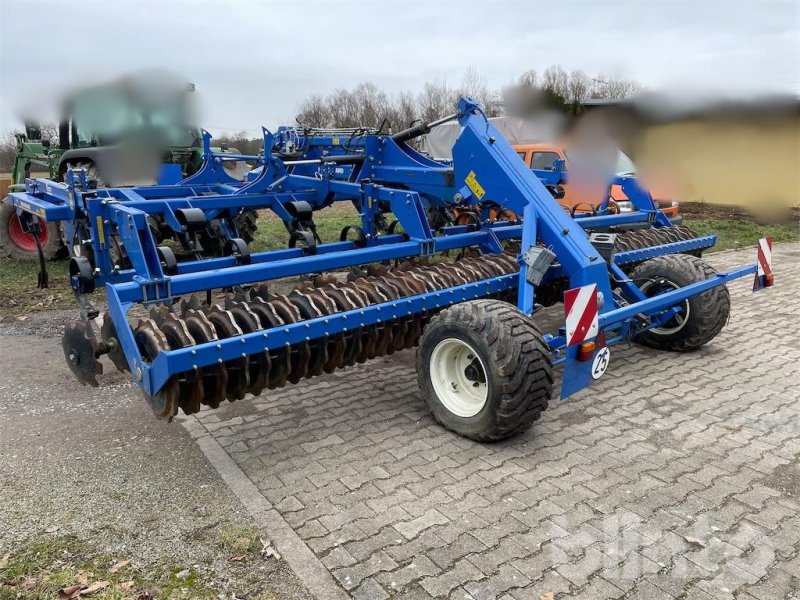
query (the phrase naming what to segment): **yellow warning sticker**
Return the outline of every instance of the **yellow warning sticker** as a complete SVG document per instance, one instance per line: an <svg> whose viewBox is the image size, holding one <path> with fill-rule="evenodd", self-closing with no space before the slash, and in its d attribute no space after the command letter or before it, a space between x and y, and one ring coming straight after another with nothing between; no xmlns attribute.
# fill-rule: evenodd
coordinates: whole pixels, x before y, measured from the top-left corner
<svg viewBox="0 0 800 600"><path fill-rule="evenodd" d="M98 234L98 238L101 245L105 245L105 238L103 225L103 221L102 217L98 215L96 219Z"/></svg>
<svg viewBox="0 0 800 600"><path fill-rule="evenodd" d="M467 185L478 200L481 200L485 194L485 190L479 183L476 178L474 171L470 171L470 172L466 178L465 181Z"/></svg>
<svg viewBox="0 0 800 600"><path fill-rule="evenodd" d="M332 145L339 145L340 143L340 142L339 138L335 137L333 138L332 139Z"/></svg>

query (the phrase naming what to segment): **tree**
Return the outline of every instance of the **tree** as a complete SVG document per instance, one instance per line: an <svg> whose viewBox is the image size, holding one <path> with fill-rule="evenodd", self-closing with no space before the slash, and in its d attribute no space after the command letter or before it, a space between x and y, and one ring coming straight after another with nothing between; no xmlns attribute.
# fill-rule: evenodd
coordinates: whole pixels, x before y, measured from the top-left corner
<svg viewBox="0 0 800 600"><path fill-rule="evenodd" d="M579 112L581 107L587 98L592 83L589 77L583 71L575 70L568 75L565 101L572 107L573 112Z"/></svg>
<svg viewBox="0 0 800 600"><path fill-rule="evenodd" d="M296 119L298 123L304 126L321 128L327 126L331 118L328 105L322 95L314 94L301 102L297 109L298 113Z"/></svg>
<svg viewBox="0 0 800 600"><path fill-rule="evenodd" d="M545 91L566 101L567 96L568 76L565 70L559 64L546 68L543 74L541 88Z"/></svg>
<svg viewBox="0 0 800 600"><path fill-rule="evenodd" d="M445 115L453 110L453 101L454 93L445 81L440 82L425 82L423 90L418 96L419 116L422 121L429 122L437 119Z"/></svg>
<svg viewBox="0 0 800 600"><path fill-rule="evenodd" d="M385 132L395 132L410 126L415 120L432 121L453 112L459 96L464 95L475 98L489 117L502 115L503 104L510 115L530 115L543 107L574 113L581 112L587 98L625 98L633 96L642 88L636 81L610 76L591 77L581 70L574 70L568 73L558 64L546 68L541 75L531 68L519 76L517 84L503 89L504 103L498 102L499 92L488 85L488 80L472 65L464 71L459 87L453 89L445 80L425 82L420 93L403 92L391 97L372 82L361 83L351 90L339 89L324 97L317 94L311 95L297 106L298 123L314 127L382 127Z"/></svg>
<svg viewBox="0 0 800 600"><path fill-rule="evenodd" d="M606 74L602 74L592 78L592 86L590 92L590 98L607 99L619 99L635 97L642 91L642 87L640 83L633 80Z"/></svg>
<svg viewBox="0 0 800 600"><path fill-rule="evenodd" d="M539 87L538 82L538 76L537 72L533 69L529 69L520 76L518 80L518 86L525 88L531 88L531 89Z"/></svg>
<svg viewBox="0 0 800 600"><path fill-rule="evenodd" d="M480 74L475 66L470 66L465 71L462 77L461 86L454 92L453 104L455 104L460 96L467 96L476 99L488 117L499 116L500 112L500 107L497 101L497 93L489 88L486 78Z"/></svg>

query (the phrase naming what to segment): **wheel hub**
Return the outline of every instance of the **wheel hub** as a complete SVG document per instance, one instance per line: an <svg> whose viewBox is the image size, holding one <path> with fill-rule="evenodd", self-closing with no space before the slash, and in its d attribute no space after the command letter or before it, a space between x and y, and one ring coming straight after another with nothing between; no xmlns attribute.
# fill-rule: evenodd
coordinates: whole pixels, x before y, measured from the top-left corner
<svg viewBox="0 0 800 600"><path fill-rule="evenodd" d="M442 341L435 347L431 356L430 369L432 382L438 397L444 406L455 415L464 418L473 417L482 411L488 399L488 389L484 365L473 348L465 341L454 338L449 338Z"/></svg>
<svg viewBox="0 0 800 600"><path fill-rule="evenodd" d="M675 334L682 330L688 321L691 309L691 306L688 299L683 301L674 307L679 309L674 316L660 327L655 327L650 330L652 333L660 335L670 335ZM647 298L651 298L663 293L669 292L679 288L680 286L673 282L662 277L655 280L651 280L644 283L640 288Z"/></svg>
<svg viewBox="0 0 800 600"><path fill-rule="evenodd" d="M23 228L20 219L16 214L12 214L9 218L7 225L8 230L8 234L12 242L22 249L29 252L37 252L36 242L33 234L26 232ZM40 227L40 231L38 235L40 245L44 246L48 238L48 230L44 221L39 220Z"/></svg>

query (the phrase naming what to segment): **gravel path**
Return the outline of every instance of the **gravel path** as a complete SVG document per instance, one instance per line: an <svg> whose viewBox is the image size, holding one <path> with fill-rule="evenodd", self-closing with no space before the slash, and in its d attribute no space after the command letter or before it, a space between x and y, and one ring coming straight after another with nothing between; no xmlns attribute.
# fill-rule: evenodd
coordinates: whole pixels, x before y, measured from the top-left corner
<svg viewBox="0 0 800 600"><path fill-rule="evenodd" d="M258 557L234 563L222 542L227 534L240 530L259 533L237 499L233 496L182 427L157 421L127 376L116 372L108 362L101 389L80 386L66 368L58 339L66 314L54 311L0 324L0 364L4 365L0 389L0 556L21 551L29 541L49 535L77 538L99 552L107 553L120 560L129 559L141 573L194 571L217 592L247 599L256 593L269 592L282 599L311 597L283 561Z"/></svg>

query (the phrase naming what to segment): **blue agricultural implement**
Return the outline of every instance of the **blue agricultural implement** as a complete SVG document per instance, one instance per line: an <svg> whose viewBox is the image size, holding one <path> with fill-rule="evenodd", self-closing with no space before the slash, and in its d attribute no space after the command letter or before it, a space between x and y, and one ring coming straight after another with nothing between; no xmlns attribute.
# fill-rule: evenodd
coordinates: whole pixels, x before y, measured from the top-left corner
<svg viewBox="0 0 800 600"><path fill-rule="evenodd" d="M274 135L264 129L264 153L258 156L213 154L207 134L203 167L176 185L94 189L84 169L69 170L65 183L28 179L25 191L9 195L23 223L61 221L72 240L70 276L82 317L67 326L62 344L69 367L81 382L96 385L103 353L121 370L129 370L157 417L170 420L180 409L189 414L307 378L417 345L419 383L432 414L443 426L477 440L498 440L528 429L549 403L555 366L563 367L562 399L580 390L607 371L612 344L629 340L665 350L691 351L717 336L729 317L728 282L754 273L762 286L772 285L772 272L754 263L723 274L714 271L697 254L715 243L715 236L695 237L672 225L632 177L617 180L637 210L617 215L604 206L594 214L567 215L554 197L565 174L559 171L531 172L471 98L460 98L456 114L390 135L375 130L307 131L283 128ZM252 253L237 231L235 216L250 210L270 210L287 224L289 248ZM415 151L408 142L440 124L457 119L461 128L450 165L435 161ZM313 224L316 213L340 201L355 203L361 220L344 229L338 241L322 241ZM199 235L211 229L225 240L223 257L207 258L192 252ZM537 327L537 310L564 301L564 324L547 334ZM468 224L431 225L431 210L476 209ZM150 224L154 219L171 230L190 260L178 260L170 246L159 246ZM241 182L221 167L225 160L256 160L260 165ZM314 275L285 294L274 280ZM103 285L109 310L101 319L92 294ZM514 214L514 219L491 219L487 206Z"/></svg>

